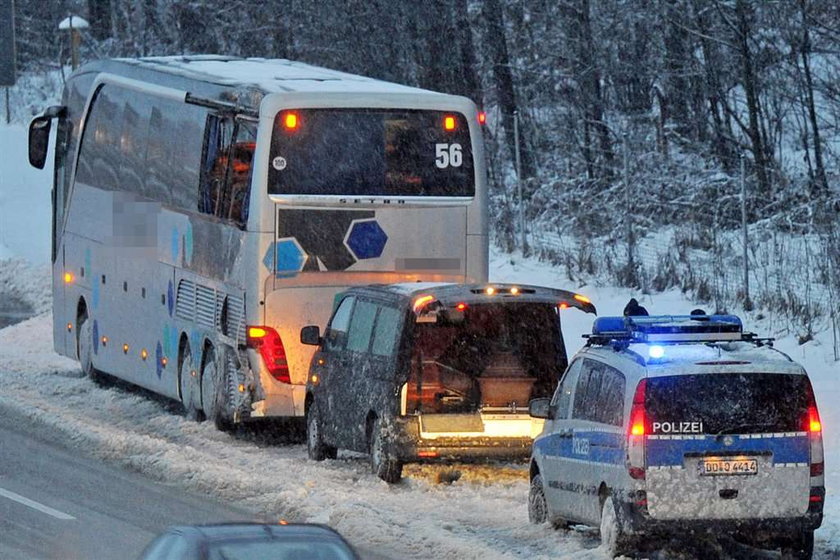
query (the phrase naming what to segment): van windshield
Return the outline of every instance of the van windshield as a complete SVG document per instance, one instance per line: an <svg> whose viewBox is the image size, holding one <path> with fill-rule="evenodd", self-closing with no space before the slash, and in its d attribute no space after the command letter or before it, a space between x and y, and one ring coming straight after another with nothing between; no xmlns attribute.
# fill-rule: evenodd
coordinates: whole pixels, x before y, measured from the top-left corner
<svg viewBox="0 0 840 560"><path fill-rule="evenodd" d="M522 412L527 409L530 399L550 396L566 364L566 356L556 307L552 304L534 303L500 303L468 306L465 310L452 314L442 313L425 322L422 316L415 326L410 372L407 389L406 413L465 413L493 409Z"/></svg>
<svg viewBox="0 0 840 560"><path fill-rule="evenodd" d="M645 399L645 408L652 434L685 433L728 434L771 433L801 431L807 410L809 384L806 376L763 373L717 374L687 375L648 378Z"/></svg>

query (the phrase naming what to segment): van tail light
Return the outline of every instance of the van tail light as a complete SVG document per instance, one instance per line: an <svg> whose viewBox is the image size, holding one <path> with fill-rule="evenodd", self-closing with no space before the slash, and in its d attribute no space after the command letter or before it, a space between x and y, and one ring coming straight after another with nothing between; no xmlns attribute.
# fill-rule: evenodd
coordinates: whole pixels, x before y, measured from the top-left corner
<svg viewBox="0 0 840 560"><path fill-rule="evenodd" d="M289 369L284 346L281 338L277 331L271 327L265 326L248 326L247 330L246 343L247 347L257 350L262 358L270 374L278 381L289 384L291 383Z"/></svg>
<svg viewBox="0 0 840 560"><path fill-rule="evenodd" d="M822 432L822 426L812 386L809 380L806 379L807 411L803 420L803 429L809 434L810 448L810 475L813 477L821 477L824 473L824 456Z"/></svg>
<svg viewBox="0 0 840 560"><path fill-rule="evenodd" d="M648 425L645 408L646 379L642 379L637 386L632 403L628 428L628 471L632 479L645 480L645 437L648 432Z"/></svg>

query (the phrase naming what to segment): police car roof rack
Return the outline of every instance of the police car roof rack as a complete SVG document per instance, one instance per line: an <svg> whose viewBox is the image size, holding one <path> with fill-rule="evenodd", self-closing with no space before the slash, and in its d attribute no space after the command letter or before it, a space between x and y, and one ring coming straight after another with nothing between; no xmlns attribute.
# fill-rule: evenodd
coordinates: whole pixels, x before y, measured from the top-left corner
<svg viewBox="0 0 840 560"><path fill-rule="evenodd" d="M773 338L759 338L754 333L744 332L741 320L737 315L663 315L653 316L602 317L595 320L592 330L592 334L584 335L587 340L587 345L604 345L625 346L631 343L703 343L737 341L751 342L759 346L768 345L772 346Z"/></svg>

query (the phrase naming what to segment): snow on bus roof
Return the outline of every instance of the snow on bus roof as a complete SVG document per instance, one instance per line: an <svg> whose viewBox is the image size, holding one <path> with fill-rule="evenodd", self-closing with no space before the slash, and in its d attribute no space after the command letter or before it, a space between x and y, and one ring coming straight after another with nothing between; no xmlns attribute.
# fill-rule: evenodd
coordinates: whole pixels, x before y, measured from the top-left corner
<svg viewBox="0 0 840 560"><path fill-rule="evenodd" d="M445 95L440 93L315 66L285 59L245 58L228 57L215 55L148 57L138 59L123 59L124 61L152 67L156 70L186 77L230 86L251 85L270 93L297 91L330 91L384 93L419 93Z"/></svg>

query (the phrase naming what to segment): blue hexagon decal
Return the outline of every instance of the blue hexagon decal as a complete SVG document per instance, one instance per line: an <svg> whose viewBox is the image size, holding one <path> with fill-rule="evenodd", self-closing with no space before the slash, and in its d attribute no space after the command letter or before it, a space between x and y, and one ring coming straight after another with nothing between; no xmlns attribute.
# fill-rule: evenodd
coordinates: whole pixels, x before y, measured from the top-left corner
<svg viewBox="0 0 840 560"><path fill-rule="evenodd" d="M369 219L367 220L355 220L351 225L345 238L344 243L357 259L367 259L380 257L383 251L388 238L387 234L384 232L376 220Z"/></svg>
<svg viewBox="0 0 840 560"><path fill-rule="evenodd" d="M307 256L301 246L295 238L285 238L272 243L269 247L263 259L263 264L269 271L273 270L277 276L293 276L302 270L307 260Z"/></svg>

